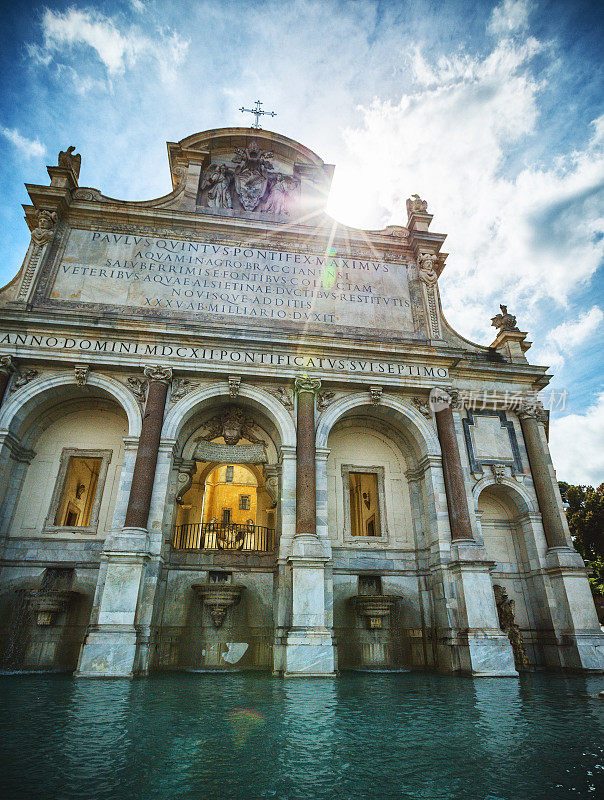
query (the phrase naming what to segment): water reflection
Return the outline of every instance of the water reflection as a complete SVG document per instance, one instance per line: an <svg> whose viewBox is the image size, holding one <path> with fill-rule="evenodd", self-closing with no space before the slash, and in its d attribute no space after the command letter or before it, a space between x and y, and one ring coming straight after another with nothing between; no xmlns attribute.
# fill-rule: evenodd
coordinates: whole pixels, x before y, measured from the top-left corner
<svg viewBox="0 0 604 800"><path fill-rule="evenodd" d="M350 674L335 680L277 680L268 676L239 673L224 675L168 675L133 681L81 681L59 676L25 676L0 679L0 743L3 768L0 774L0 797L108 800L194 798L313 800L356 797L365 800L459 800L505 800L604 796L604 703L595 697L603 681L530 674L520 679L477 679L417 674L390 675Z"/></svg>

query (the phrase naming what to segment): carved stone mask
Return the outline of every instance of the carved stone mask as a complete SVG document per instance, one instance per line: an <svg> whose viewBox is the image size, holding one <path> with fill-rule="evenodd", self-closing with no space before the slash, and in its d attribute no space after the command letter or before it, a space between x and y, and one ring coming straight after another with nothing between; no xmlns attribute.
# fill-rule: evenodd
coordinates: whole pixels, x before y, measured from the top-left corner
<svg viewBox="0 0 604 800"><path fill-rule="evenodd" d="M231 408L225 412L222 418L222 434L227 445L235 445L242 437L242 431L245 419L244 413L241 409Z"/></svg>

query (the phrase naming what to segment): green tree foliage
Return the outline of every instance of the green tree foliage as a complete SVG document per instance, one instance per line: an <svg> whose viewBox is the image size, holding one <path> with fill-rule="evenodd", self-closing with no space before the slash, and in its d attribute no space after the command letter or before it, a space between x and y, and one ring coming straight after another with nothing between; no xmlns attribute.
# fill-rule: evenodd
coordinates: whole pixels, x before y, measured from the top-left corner
<svg viewBox="0 0 604 800"><path fill-rule="evenodd" d="M590 575L590 585L594 594L604 595L604 483L596 488L582 485L576 486L563 482L559 482L560 491L567 505L566 513L569 526L574 545L585 561Z"/></svg>

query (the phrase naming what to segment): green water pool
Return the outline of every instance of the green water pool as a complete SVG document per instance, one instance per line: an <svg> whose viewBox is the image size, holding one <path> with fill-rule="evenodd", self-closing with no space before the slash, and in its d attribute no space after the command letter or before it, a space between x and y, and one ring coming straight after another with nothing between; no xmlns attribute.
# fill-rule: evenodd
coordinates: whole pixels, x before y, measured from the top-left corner
<svg viewBox="0 0 604 800"><path fill-rule="evenodd" d="M265 675L234 673L226 674L169 674L131 681L94 681L55 675L13 675L0 677L0 798L26 800L114 800L174 798L185 800L278 798L282 800L374 800L523 800L604 797L604 701L596 696L604 687L604 678L574 678L557 675L528 675L519 679L481 679L421 674L344 674L336 679L294 679L285 681Z"/></svg>

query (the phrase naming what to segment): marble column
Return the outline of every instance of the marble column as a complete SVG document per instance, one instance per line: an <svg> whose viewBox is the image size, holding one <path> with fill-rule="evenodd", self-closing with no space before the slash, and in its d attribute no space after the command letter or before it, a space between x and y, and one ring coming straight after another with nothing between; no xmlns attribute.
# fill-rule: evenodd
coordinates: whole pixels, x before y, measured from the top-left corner
<svg viewBox="0 0 604 800"><path fill-rule="evenodd" d="M10 377L14 369L12 359L10 355L0 356L0 407L2 404L3 400Z"/></svg>
<svg viewBox="0 0 604 800"><path fill-rule="evenodd" d="M546 418L544 409L539 404L523 405L519 415L520 422L534 485L542 520L543 527L548 547L570 547L571 543L555 477L546 444L543 423Z"/></svg>
<svg viewBox="0 0 604 800"><path fill-rule="evenodd" d="M147 573L156 567L157 558L153 559L147 527L155 477L165 403L172 370L164 367L146 367L144 373L148 383L148 393L131 483L124 527L120 530L113 530L106 541L102 556L94 605L95 611L80 654L77 675L85 677L131 677L139 670L141 645L144 639L141 635L141 610L145 610L145 586L153 576Z"/></svg>
<svg viewBox="0 0 604 800"><path fill-rule="evenodd" d="M335 651L332 632L327 626L325 572L330 556L322 540L317 536L316 509L315 396L321 385L318 379L301 376L295 382L297 401L296 531L288 561L292 576L292 624L287 636L285 652L285 676L326 676L335 674Z"/></svg>
<svg viewBox="0 0 604 800"><path fill-rule="evenodd" d="M467 501L465 483L451 405L435 412L438 436L442 452L443 470L450 522L452 540L474 539L473 535Z"/></svg>

